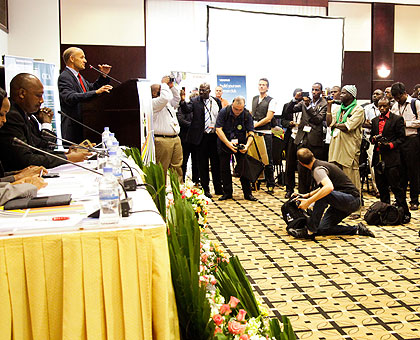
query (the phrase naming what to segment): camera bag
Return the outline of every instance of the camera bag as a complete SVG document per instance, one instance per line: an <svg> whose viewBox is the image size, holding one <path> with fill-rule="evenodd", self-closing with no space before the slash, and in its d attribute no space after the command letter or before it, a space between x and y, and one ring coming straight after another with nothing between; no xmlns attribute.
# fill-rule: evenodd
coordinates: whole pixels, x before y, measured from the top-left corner
<svg viewBox="0 0 420 340"><path fill-rule="evenodd" d="M370 225L398 225L402 223L404 218L404 211L402 207L399 207L379 201L374 203L369 207L364 216L366 223Z"/></svg>
<svg viewBox="0 0 420 340"><path fill-rule="evenodd" d="M281 210L283 219L287 225L286 230L290 236L299 237L300 234L303 239L306 233L306 228L308 224L309 218L308 214L303 210L298 208L299 202L295 198L291 198L282 205Z"/></svg>

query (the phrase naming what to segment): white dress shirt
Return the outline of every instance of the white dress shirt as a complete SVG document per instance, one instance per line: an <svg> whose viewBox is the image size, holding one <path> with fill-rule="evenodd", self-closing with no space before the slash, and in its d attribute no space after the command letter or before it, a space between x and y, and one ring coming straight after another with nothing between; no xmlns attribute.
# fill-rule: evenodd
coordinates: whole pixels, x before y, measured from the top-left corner
<svg viewBox="0 0 420 340"><path fill-rule="evenodd" d="M178 108L180 100L181 99L178 91L174 85L170 90L168 85L164 83L161 84L160 96L152 99L153 113L153 129L155 135L163 135L167 136L178 135L180 131L180 129L176 114L176 109Z"/></svg>

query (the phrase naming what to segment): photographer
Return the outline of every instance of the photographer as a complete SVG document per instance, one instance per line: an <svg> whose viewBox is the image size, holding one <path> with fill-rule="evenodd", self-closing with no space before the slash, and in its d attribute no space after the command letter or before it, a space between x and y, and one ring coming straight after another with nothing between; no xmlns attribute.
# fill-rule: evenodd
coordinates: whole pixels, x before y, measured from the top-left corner
<svg viewBox="0 0 420 340"><path fill-rule="evenodd" d="M155 140L156 162L162 164L165 174L170 167L177 172L180 182L183 182L182 165L183 157L181 141L178 135L180 131L180 127L177 119L176 110L181 99L179 92L175 87L172 79L168 76L164 76L160 84L155 84L151 85L152 102L153 110L153 123Z"/></svg>
<svg viewBox="0 0 420 340"><path fill-rule="evenodd" d="M399 174L400 160L400 147L403 143L405 139L404 120L402 116L396 115L390 112L389 100L385 97L379 100L378 107L381 115L372 119L372 125L370 142L374 145L373 161L372 163L374 167L376 183L380 194L380 201L390 204L390 199L389 186L395 197L397 205L403 208L405 215L403 223L409 223L411 215L408 208L404 191L399 185L400 173Z"/></svg>
<svg viewBox="0 0 420 340"><path fill-rule="evenodd" d="M246 100L242 97L236 97L231 105L229 105L220 111L216 123L216 133L218 137L218 150L220 162L221 176L222 178L224 194L219 200L224 200L231 199L233 194L231 170L230 169L230 160L233 153L238 159L246 153L253 140L254 130L252 117L247 109L244 108ZM251 193L251 185L249 181L243 177L240 178L245 200L256 201L256 198Z"/></svg>

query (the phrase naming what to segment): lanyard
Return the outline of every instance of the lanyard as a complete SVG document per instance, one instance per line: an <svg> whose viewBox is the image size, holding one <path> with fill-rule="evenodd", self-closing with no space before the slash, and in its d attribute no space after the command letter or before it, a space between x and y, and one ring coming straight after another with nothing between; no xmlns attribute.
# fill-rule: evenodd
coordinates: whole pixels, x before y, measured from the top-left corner
<svg viewBox="0 0 420 340"><path fill-rule="evenodd" d="M403 116L403 114L408 104L408 103L407 101L404 105L402 112L401 111L401 107L402 106L398 105L398 108L400 116Z"/></svg>

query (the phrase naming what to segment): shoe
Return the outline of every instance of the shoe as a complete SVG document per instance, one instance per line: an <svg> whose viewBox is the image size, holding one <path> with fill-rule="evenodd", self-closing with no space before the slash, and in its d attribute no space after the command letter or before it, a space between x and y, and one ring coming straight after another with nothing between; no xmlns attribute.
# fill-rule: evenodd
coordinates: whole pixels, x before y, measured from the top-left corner
<svg viewBox="0 0 420 340"><path fill-rule="evenodd" d="M257 201L257 200L254 196L250 194L251 195L248 195L244 196L245 200L252 201Z"/></svg>
<svg viewBox="0 0 420 340"><path fill-rule="evenodd" d="M212 197L212 196L209 191L204 191L204 194L206 197L211 199Z"/></svg>
<svg viewBox="0 0 420 340"><path fill-rule="evenodd" d="M286 200L287 199L291 198L291 197L293 193L294 192L287 191L285 195Z"/></svg>
<svg viewBox="0 0 420 340"><path fill-rule="evenodd" d="M402 224L406 224L410 222L411 218L411 216L409 215L405 215L403 220Z"/></svg>
<svg viewBox="0 0 420 340"><path fill-rule="evenodd" d="M270 194L273 194L274 192L274 187L270 187L272 186L268 187L266 192Z"/></svg>
<svg viewBox="0 0 420 340"><path fill-rule="evenodd" d="M297 229L291 228L287 231L292 237L302 239L309 239L315 241L315 233L309 234L307 228L301 228Z"/></svg>
<svg viewBox="0 0 420 340"><path fill-rule="evenodd" d="M234 198L232 196L232 195L225 194L222 196L217 200L222 201Z"/></svg>
<svg viewBox="0 0 420 340"><path fill-rule="evenodd" d="M410 210L418 210L418 204L416 203L411 203L410 206Z"/></svg>
<svg viewBox="0 0 420 340"><path fill-rule="evenodd" d="M416 252L420 252L420 246L416 248L415 249Z"/></svg>
<svg viewBox="0 0 420 340"><path fill-rule="evenodd" d="M375 236L373 232L369 229L362 223L360 223L356 226L358 226L358 230L357 231L358 235L367 236L375 238Z"/></svg>

